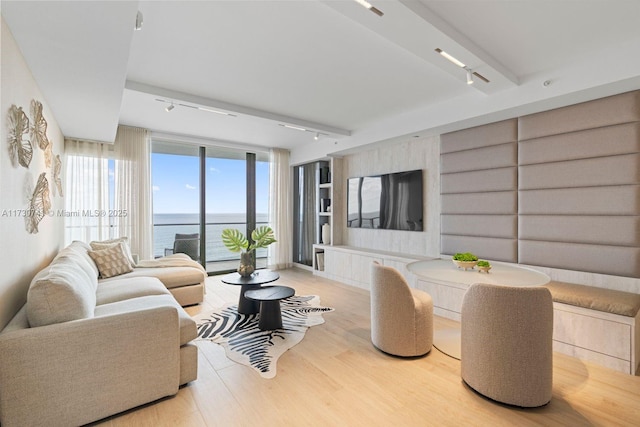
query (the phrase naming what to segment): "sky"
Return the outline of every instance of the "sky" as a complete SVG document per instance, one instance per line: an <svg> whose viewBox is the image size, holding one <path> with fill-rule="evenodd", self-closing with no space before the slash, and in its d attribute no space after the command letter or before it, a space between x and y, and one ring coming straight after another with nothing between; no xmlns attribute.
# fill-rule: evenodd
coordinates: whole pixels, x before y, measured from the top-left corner
<svg viewBox="0 0 640 427"><path fill-rule="evenodd" d="M199 210L199 158L195 156L176 155L153 153L152 161L153 210L154 214L172 213L197 214ZM246 168L244 160L212 158L206 158L206 213L246 213ZM256 201L257 213L268 213L269 173L269 167L268 162L256 162Z"/></svg>

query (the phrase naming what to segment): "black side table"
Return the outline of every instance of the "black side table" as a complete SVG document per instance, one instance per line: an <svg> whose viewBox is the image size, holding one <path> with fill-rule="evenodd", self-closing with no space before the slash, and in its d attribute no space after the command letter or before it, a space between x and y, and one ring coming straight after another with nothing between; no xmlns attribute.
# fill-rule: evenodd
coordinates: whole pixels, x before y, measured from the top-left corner
<svg viewBox="0 0 640 427"><path fill-rule="evenodd" d="M275 281L279 279L279 273L268 270L259 270L247 277L240 276L237 272L228 274L222 277L221 281L226 284L235 285L240 285L241 287L238 305L238 313L245 314L254 314L259 312L260 308L259 302L245 298L245 292L252 289L260 288L261 285Z"/></svg>
<svg viewBox="0 0 640 427"><path fill-rule="evenodd" d="M268 286L254 290L250 290L245 293L245 298L260 302L260 309L259 330L273 330L282 328L282 320L280 304L280 300L288 298L295 294L295 289L284 286Z"/></svg>

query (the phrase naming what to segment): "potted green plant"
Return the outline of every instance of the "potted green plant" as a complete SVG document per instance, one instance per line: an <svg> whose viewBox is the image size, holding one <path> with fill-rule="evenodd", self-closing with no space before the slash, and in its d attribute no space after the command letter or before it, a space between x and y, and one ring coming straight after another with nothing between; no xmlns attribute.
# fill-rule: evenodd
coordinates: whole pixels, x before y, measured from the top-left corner
<svg viewBox="0 0 640 427"><path fill-rule="evenodd" d="M478 257L470 252L464 253L456 253L452 258L453 262L460 268L464 268L465 272L469 268L473 269L476 265L478 261Z"/></svg>
<svg viewBox="0 0 640 427"><path fill-rule="evenodd" d="M492 267L490 263L488 261L484 260L479 260L477 263L477 265L478 269L482 272L488 273L489 271Z"/></svg>
<svg viewBox="0 0 640 427"><path fill-rule="evenodd" d="M240 265L237 270L240 275L244 277L248 277L255 271L255 267L253 263L253 253L256 249L265 248L276 241L273 230L268 226L262 226L252 230L251 237L252 242L250 243L243 233L236 229L224 229L222 232L222 241L226 248L233 252L240 252Z"/></svg>

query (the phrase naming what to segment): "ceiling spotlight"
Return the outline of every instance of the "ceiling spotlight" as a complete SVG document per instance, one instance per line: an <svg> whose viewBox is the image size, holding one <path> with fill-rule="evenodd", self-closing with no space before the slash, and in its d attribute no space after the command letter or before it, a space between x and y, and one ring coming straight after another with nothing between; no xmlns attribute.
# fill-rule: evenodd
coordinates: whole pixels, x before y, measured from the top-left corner
<svg viewBox="0 0 640 427"><path fill-rule="evenodd" d="M136 15L135 27L134 27L136 31L138 31L142 29L143 21L143 15L139 10Z"/></svg>
<svg viewBox="0 0 640 427"><path fill-rule="evenodd" d="M365 0L353 0L355 1L367 9L379 16L383 16L385 14Z"/></svg>
<svg viewBox="0 0 640 427"><path fill-rule="evenodd" d="M170 105L165 108L165 111L169 112L175 108L174 104L172 102Z"/></svg>
<svg viewBox="0 0 640 427"><path fill-rule="evenodd" d="M466 72L467 82L468 85L472 85L474 83L472 70L468 68L465 68Z"/></svg>
<svg viewBox="0 0 640 427"><path fill-rule="evenodd" d="M320 135L319 131L318 133L317 131L314 137L314 140L318 141L317 140L319 139Z"/></svg>

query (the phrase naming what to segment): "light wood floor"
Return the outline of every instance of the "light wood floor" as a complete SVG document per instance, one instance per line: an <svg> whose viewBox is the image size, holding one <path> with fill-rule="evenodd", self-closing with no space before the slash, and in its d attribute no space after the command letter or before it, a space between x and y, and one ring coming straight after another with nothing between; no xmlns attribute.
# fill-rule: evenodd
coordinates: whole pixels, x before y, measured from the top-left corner
<svg viewBox="0 0 640 427"><path fill-rule="evenodd" d="M294 287L299 295L320 294L322 305L334 307L336 311L324 314L325 324L310 328L302 342L279 358L275 379L263 379L251 369L228 360L220 346L207 342L197 342L200 350L198 379L182 388L177 395L105 420L99 425L112 426L281 426L345 425L350 426L432 426L640 426L640 377L629 376L554 352L554 381L552 401L545 407L527 410L512 408L485 399L464 385L460 377L460 362L444 355L434 348L426 357L414 359L395 358L377 351L370 342L369 294L365 291L314 276L306 271L293 269L281 272L280 284ZM239 288L223 284L214 276L208 279L206 300L202 305L187 308L192 315L229 301L237 301ZM436 317L436 327L451 327L451 321Z"/></svg>

